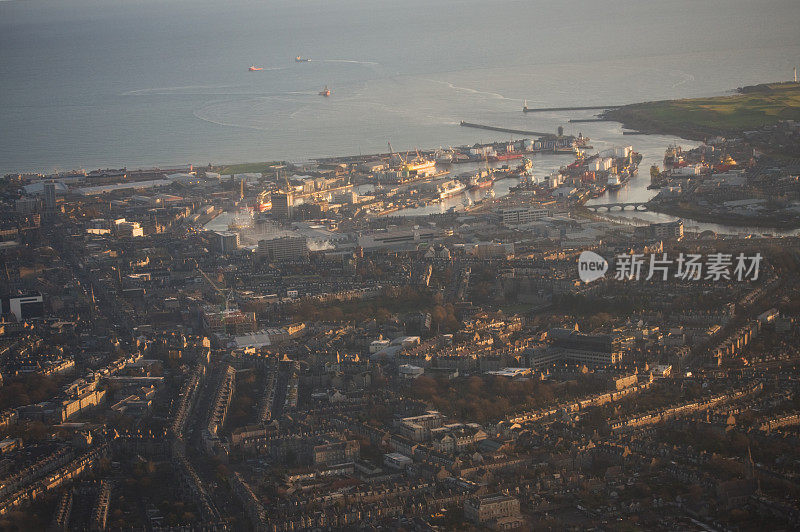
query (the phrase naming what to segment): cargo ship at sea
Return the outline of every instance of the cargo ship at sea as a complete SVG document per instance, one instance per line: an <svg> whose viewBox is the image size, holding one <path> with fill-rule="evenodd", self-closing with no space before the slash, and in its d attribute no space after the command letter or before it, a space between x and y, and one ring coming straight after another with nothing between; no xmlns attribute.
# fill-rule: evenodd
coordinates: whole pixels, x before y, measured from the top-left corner
<svg viewBox="0 0 800 532"><path fill-rule="evenodd" d="M447 198L458 194L466 190L466 185L459 181L455 180L450 180L440 184L437 188L437 190L441 199Z"/></svg>
<svg viewBox="0 0 800 532"><path fill-rule="evenodd" d="M306 62L310 62L310 59L308 58L304 58L298 55L298 56L295 57L295 62L300 63Z"/></svg>
<svg viewBox="0 0 800 532"><path fill-rule="evenodd" d="M263 69L263 67L257 67L253 65L252 65L247 69L250 71L262 71Z"/></svg>

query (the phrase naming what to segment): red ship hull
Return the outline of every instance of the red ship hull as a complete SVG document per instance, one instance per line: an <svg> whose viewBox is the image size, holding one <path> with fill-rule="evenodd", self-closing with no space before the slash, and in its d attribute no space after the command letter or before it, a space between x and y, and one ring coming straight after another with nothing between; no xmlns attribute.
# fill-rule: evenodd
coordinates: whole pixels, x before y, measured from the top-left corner
<svg viewBox="0 0 800 532"><path fill-rule="evenodd" d="M496 161L502 161L518 159L522 158L524 154L516 153L509 153L507 154L500 154L493 156L489 157L489 160Z"/></svg>
<svg viewBox="0 0 800 532"><path fill-rule="evenodd" d="M475 190L483 188L487 188L491 186L493 184L493 180L485 180L487 181L482 181L475 184L469 187L470 190Z"/></svg>

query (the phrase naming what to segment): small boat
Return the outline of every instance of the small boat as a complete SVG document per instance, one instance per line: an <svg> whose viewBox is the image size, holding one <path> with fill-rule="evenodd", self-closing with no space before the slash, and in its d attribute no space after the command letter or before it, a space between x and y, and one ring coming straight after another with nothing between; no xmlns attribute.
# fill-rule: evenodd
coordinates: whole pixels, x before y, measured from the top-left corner
<svg viewBox="0 0 800 532"><path fill-rule="evenodd" d="M319 95L327 97L330 96L331 92L329 88L326 85L325 87L321 92L320 90Z"/></svg>
<svg viewBox="0 0 800 532"><path fill-rule="evenodd" d="M304 62L308 62L311 60L308 58L304 58L298 55L298 56L295 57L295 62L300 63Z"/></svg>
<svg viewBox="0 0 800 532"><path fill-rule="evenodd" d="M251 71L259 71L263 70L263 67L258 67L251 65L248 70Z"/></svg>

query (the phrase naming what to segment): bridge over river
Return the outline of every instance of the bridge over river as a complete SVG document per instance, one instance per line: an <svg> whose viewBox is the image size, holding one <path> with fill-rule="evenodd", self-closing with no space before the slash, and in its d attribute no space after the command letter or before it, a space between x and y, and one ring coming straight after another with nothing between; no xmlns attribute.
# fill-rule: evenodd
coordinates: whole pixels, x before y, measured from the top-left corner
<svg viewBox="0 0 800 532"><path fill-rule="evenodd" d="M584 205L589 210L595 212L601 212L624 211L628 209L636 211L645 211L649 210L647 202L619 202L617 203L596 204Z"/></svg>

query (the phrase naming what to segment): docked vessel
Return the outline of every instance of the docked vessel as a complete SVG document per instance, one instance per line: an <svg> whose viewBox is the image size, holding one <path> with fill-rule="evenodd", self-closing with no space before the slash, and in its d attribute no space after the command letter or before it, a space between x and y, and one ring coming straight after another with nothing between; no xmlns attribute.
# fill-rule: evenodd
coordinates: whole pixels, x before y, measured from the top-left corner
<svg viewBox="0 0 800 532"><path fill-rule="evenodd" d="M308 58L304 58L298 55L298 56L295 57L295 62L300 63L304 62L308 62L311 60Z"/></svg>
<svg viewBox="0 0 800 532"><path fill-rule="evenodd" d="M409 172L417 172L429 170L435 168L436 162L435 160L429 159L419 156L414 159L407 161L403 169Z"/></svg>
<svg viewBox="0 0 800 532"><path fill-rule="evenodd" d="M436 164L451 164L454 159L454 152L451 150L438 150L435 154L435 160Z"/></svg>
<svg viewBox="0 0 800 532"><path fill-rule="evenodd" d="M510 168L506 174L506 177L517 177L526 178L532 175L533 162L527 157L523 157L520 162L521 163L511 170Z"/></svg>
<svg viewBox="0 0 800 532"><path fill-rule="evenodd" d="M462 182L455 180L450 180L438 185L437 190L441 199L442 199L456 195L464 191L467 187Z"/></svg>
<svg viewBox="0 0 800 532"><path fill-rule="evenodd" d="M330 90L326 85L323 90L319 92L319 95L327 97L331 95L331 91Z"/></svg>
<svg viewBox="0 0 800 532"><path fill-rule="evenodd" d="M579 148L588 149L592 149L592 146L587 143L591 140L589 137L582 135L582 132L579 132L579 134L572 143Z"/></svg>
<svg viewBox="0 0 800 532"><path fill-rule="evenodd" d="M685 164L682 153L682 148L676 144L671 144L667 149L665 153L664 160L664 166L666 170L679 167Z"/></svg>
<svg viewBox="0 0 800 532"><path fill-rule="evenodd" d="M488 169L482 169L473 174L464 174L461 179L462 182L466 184L469 190L474 190L491 187L495 179L492 171Z"/></svg>
<svg viewBox="0 0 800 532"><path fill-rule="evenodd" d="M599 186L596 185L591 188L589 193L589 197L594 199L600 197L605 192L606 188L601 185Z"/></svg>
<svg viewBox="0 0 800 532"><path fill-rule="evenodd" d="M259 71L263 70L263 67L257 67L253 65L251 65L248 70L251 71Z"/></svg>
<svg viewBox="0 0 800 532"><path fill-rule="evenodd" d="M487 157L491 161L503 161L519 159L523 157L523 153L503 153Z"/></svg>
<svg viewBox="0 0 800 532"><path fill-rule="evenodd" d="M622 187L623 183L620 178L619 174L613 173L609 173L607 180L606 188L609 190L614 191L618 190Z"/></svg>
<svg viewBox="0 0 800 532"><path fill-rule="evenodd" d="M486 178L482 178L477 180L470 188L474 190L491 187L494 181L490 176Z"/></svg>

